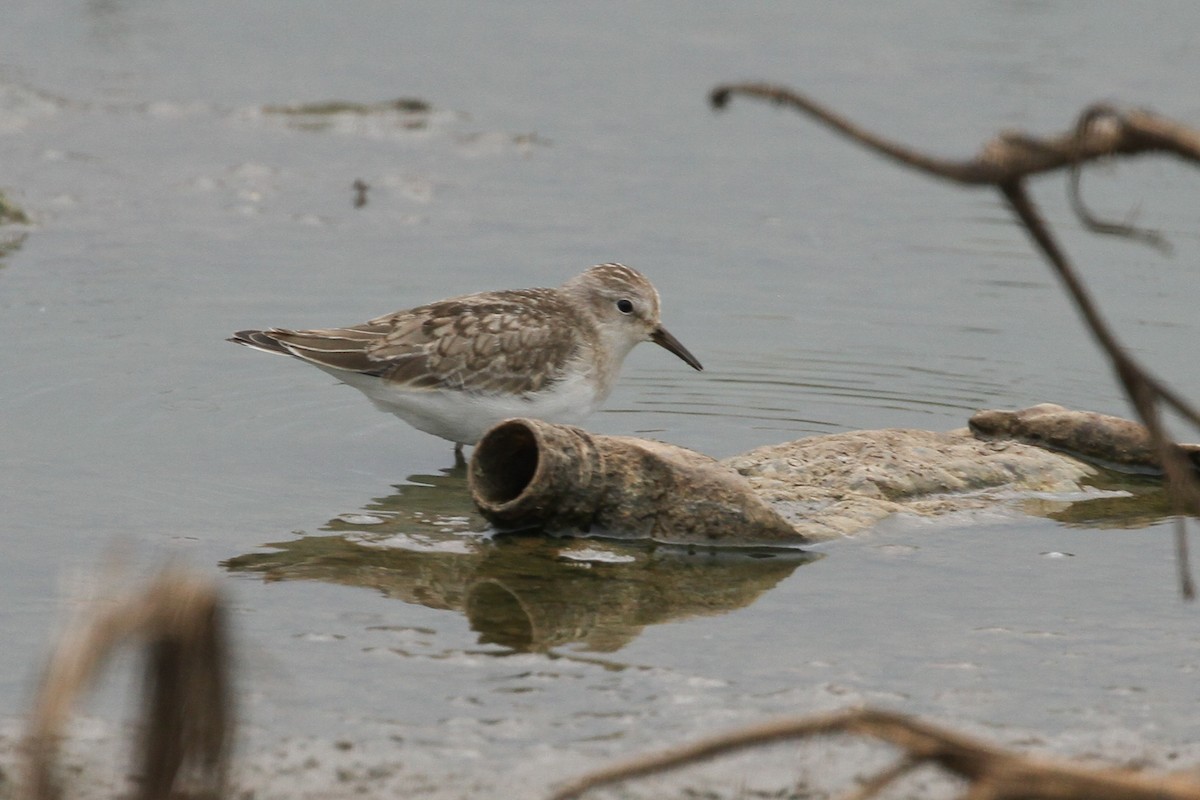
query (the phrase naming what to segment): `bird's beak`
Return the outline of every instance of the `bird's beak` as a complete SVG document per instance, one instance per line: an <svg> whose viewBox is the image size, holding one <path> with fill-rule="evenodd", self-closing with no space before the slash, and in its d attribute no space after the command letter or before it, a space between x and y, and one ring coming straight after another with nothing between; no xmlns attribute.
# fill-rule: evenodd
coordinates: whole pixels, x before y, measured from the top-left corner
<svg viewBox="0 0 1200 800"><path fill-rule="evenodd" d="M690 366L699 371L703 370L702 365L676 338L660 325L651 333L650 340L677 356Z"/></svg>

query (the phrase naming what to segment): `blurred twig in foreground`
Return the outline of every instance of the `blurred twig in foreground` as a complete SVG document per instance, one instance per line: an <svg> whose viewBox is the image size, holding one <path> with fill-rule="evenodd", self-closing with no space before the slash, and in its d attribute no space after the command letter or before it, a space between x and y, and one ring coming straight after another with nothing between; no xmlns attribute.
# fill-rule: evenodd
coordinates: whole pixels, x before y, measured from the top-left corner
<svg viewBox="0 0 1200 800"><path fill-rule="evenodd" d="M1200 784L1182 775L1155 775L1120 769L1091 769L1063 761L1044 759L1007 751L972 738L919 721L906 715L869 709L771 721L657 753L635 757L573 780L554 794L550 800L569 800L599 787L704 761L716 756L771 743L836 734L857 735L879 739L904 751L899 761L869 779L847 798L867 800L920 766L933 765L969 782L963 800L1197 800L1200 796Z"/></svg>
<svg viewBox="0 0 1200 800"><path fill-rule="evenodd" d="M61 637L47 667L30 719L27 745L28 767L23 796L32 800L55 800L63 795L56 769L59 745L65 735L72 708L112 653L129 641L143 646L146 659L141 738L135 770L137 787L132 796L144 800L186 795L192 798L216 798L223 795L232 729L227 642L220 599L213 583L180 570L166 570L146 588L126 593L107 603L97 603L84 610Z"/></svg>

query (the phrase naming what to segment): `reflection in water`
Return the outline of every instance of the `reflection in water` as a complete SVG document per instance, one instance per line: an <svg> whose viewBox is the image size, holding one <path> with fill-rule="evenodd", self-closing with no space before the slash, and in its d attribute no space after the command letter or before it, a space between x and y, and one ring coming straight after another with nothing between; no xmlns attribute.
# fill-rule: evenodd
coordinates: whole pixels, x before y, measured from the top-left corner
<svg viewBox="0 0 1200 800"><path fill-rule="evenodd" d="M798 551L693 549L601 540L552 539L536 536L496 537L469 534L487 529L471 507L461 467L438 476L414 476L412 484L399 486L396 494L370 503L362 512L340 515L325 527L342 535L304 537L269 545L273 552L244 554L223 563L229 571L261 573L265 580L317 580L376 589L391 597L432 608L462 612L482 641L520 651L542 651L578 641L588 650L612 652L634 639L645 626L694 616L718 614L746 606L800 566L820 556Z"/></svg>
<svg viewBox="0 0 1200 800"><path fill-rule="evenodd" d="M1113 529L1134 529L1147 527L1175 515L1170 499L1160 481L1148 478L1140 480L1134 476L1120 475L1111 484L1097 487L1116 491L1111 494L1082 500L1068 501L1041 498L1028 499L1022 503L1022 509L1027 513L1052 519L1070 526Z"/></svg>
<svg viewBox="0 0 1200 800"><path fill-rule="evenodd" d="M419 543L448 534L481 534L490 530L489 525L475 509L467 487L465 464L441 470L439 475L410 475L407 483L394 485L395 493L389 496L372 500L360 511L342 514L329 521L321 530L347 534L348 538L380 545L415 546ZM457 536L445 544L450 545Z"/></svg>

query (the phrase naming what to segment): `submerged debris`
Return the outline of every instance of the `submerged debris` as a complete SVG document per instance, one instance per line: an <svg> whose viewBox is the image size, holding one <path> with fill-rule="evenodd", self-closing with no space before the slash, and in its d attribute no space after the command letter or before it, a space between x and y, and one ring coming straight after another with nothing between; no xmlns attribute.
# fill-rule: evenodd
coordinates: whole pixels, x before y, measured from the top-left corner
<svg viewBox="0 0 1200 800"><path fill-rule="evenodd" d="M1058 518L1073 512L1089 519L1106 510L1120 519L1150 521L1161 504L1143 486L1133 493L1093 465L1152 474L1157 462L1144 427L1128 420L1046 404L1019 412L987 411L972 416L971 427L944 432L909 429L864 430L812 437L761 447L718 463L692 451L634 437L594 437L579 429L523 420L504 422L484 437L472 463L472 498L488 520L500 527L542 527L548 530L603 529L606 533L667 541L732 545L831 539L859 532L898 512L930 516L997 507L1017 499L1025 512ZM1200 446L1184 445L1185 452L1200 462ZM785 519L791 533L776 533ZM721 465L746 479L737 481ZM761 517L760 503L771 514Z"/></svg>
<svg viewBox="0 0 1200 800"><path fill-rule="evenodd" d="M29 224L30 221L28 215L16 204L12 201L2 192L0 192L0 224L10 223L13 224Z"/></svg>
<svg viewBox="0 0 1200 800"><path fill-rule="evenodd" d="M1077 493L1083 490L1085 481L1097 474L1095 468L1064 455L1012 441L988 442L978 440L965 428L947 432L901 429L865 430L811 437L758 448L723 461L746 477L759 495L788 518L800 532L814 539L828 539L856 533L895 513L904 512L927 516L992 507L1014 494L1034 492Z"/></svg>
<svg viewBox="0 0 1200 800"><path fill-rule="evenodd" d="M549 531L601 532L614 537L646 538L671 544L798 545L808 541L758 497L743 477L709 457L681 447L633 437L592 435L580 428L528 419L511 419L492 427L479 442L471 460L468 478L473 500L487 519L501 528L539 528Z"/></svg>
<svg viewBox="0 0 1200 800"><path fill-rule="evenodd" d="M353 203L353 208L363 208L367 203L367 193L371 186L361 179L356 179L352 184L352 188L355 193Z"/></svg>
<svg viewBox="0 0 1200 800"><path fill-rule="evenodd" d="M968 424L977 437L989 439L1009 439L1062 452L1106 468L1122 472L1162 475L1161 460L1146 427L1131 420L1093 412L1071 410L1056 404L1044 403L1020 410L984 410L973 415ZM1179 446L1193 463L1200 469L1200 445L1186 444Z"/></svg>
<svg viewBox="0 0 1200 800"><path fill-rule="evenodd" d="M414 98L401 98L393 100L370 103L336 100L284 105L267 105L262 108L263 114L285 118L287 126L308 131L323 131L333 128L344 128L348 119L378 118L389 126L393 125L404 130L420 130L428 127L433 110L431 105L425 101ZM354 126L362 123L350 123Z"/></svg>
<svg viewBox="0 0 1200 800"><path fill-rule="evenodd" d="M415 98L399 98L392 100L372 103L338 100L321 101L308 103L277 105L268 105L263 107L263 113L289 115L310 115L314 116L342 114L356 114L361 115L392 112L417 113L427 113L433 109L428 102Z"/></svg>

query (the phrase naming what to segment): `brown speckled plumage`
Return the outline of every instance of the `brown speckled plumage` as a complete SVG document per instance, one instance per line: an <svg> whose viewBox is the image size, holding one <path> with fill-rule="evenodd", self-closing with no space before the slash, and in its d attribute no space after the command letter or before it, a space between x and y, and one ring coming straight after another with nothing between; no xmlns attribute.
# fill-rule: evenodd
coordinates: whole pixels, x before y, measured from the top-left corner
<svg viewBox="0 0 1200 800"><path fill-rule="evenodd" d="M295 330L277 328L240 331L229 340L268 352L294 356L332 373L367 393L378 406L389 409L419 428L462 442L489 418L490 410L483 398L528 398L530 416L537 416L539 397L548 397L559 383L582 376L594 386L594 397L586 397L578 413L557 415L578 418L590 412L610 391L625 355L639 341L654 340L698 370L701 364L659 324L659 294L646 278L636 271L617 263L593 267L559 287L486 292L452 298L385 315L358 325L343 328ZM440 416L424 407L416 419L409 409L417 393L450 392L478 398L479 417L463 424L447 417L423 425L424 418ZM561 410L555 405L549 415Z"/></svg>

